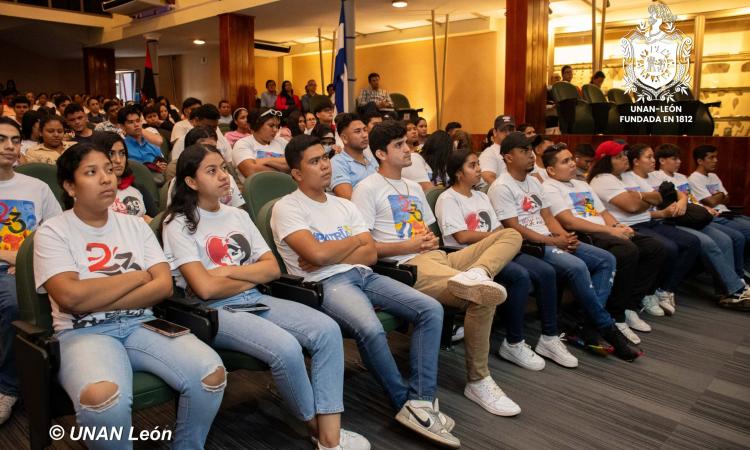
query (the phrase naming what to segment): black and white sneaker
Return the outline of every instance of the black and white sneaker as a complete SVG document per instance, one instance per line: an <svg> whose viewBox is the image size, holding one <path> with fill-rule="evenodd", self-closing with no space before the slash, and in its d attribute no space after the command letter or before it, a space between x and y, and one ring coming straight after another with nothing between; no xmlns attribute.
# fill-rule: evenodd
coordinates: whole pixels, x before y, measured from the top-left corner
<svg viewBox="0 0 750 450"><path fill-rule="evenodd" d="M437 401L433 403L428 401L416 400L408 400L394 418L400 423L427 438L442 445L452 448L460 448L460 440L451 434L446 427L448 418L452 423L453 420L440 413L434 408L438 406Z"/></svg>

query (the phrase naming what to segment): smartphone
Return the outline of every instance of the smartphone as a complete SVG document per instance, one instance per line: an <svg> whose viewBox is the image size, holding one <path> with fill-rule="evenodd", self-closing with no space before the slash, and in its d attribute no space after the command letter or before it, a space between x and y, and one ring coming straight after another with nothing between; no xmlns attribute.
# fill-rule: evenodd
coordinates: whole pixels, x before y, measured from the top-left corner
<svg viewBox="0 0 750 450"><path fill-rule="evenodd" d="M244 304L226 305L222 308L230 312L242 312L257 313L266 311L270 310L270 307L264 304L260 303L254 304Z"/></svg>
<svg viewBox="0 0 750 450"><path fill-rule="evenodd" d="M149 330L163 335L169 337L178 337L190 333L190 329L174 323L161 319L155 319L141 323L143 327Z"/></svg>

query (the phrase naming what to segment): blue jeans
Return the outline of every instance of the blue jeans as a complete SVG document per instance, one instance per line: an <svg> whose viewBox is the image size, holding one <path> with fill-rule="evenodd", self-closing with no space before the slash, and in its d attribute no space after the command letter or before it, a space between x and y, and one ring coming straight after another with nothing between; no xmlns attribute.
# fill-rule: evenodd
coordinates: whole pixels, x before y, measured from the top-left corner
<svg viewBox="0 0 750 450"><path fill-rule="evenodd" d="M674 292L682 280L692 268L700 252L700 242L697 237L674 226L665 224L655 220L632 225L633 229L642 234L658 239L665 248L667 254L665 268L657 286L668 292Z"/></svg>
<svg viewBox="0 0 750 450"><path fill-rule="evenodd" d="M716 218L707 228L715 229L728 236L731 238L733 249L735 271L740 278L742 278L744 274L745 258L745 252L747 240L741 231L721 223L716 222ZM705 232L705 228L701 231Z"/></svg>
<svg viewBox="0 0 750 450"><path fill-rule="evenodd" d="M605 308L614 280L616 261L614 256L606 251L585 243L580 243L575 253L568 253L554 246L546 246L544 257L544 261L553 266L556 272L566 280L574 295L580 302L588 317L593 323L595 327L600 329L610 327L615 321Z"/></svg>
<svg viewBox="0 0 750 450"><path fill-rule="evenodd" d="M523 329L523 320L530 291L533 283L542 327L542 334L548 336L554 336L558 335L557 320L556 274L554 268L544 261L524 253L519 253L511 262L507 264L494 279L503 285L508 293L506 301L501 307L504 311L506 328L506 338L511 345L524 340Z"/></svg>
<svg viewBox="0 0 750 450"><path fill-rule="evenodd" d="M742 233L745 238L746 242L750 242L750 217L746 216L738 216L730 219L721 217L714 218L714 223L717 223L726 226Z"/></svg>
<svg viewBox="0 0 750 450"><path fill-rule="evenodd" d="M437 388L437 367L443 316L442 306L434 299L404 284L361 267L355 267L345 272L334 275L322 281L324 293L323 311L337 321L344 331L355 338L363 361L366 366L384 388L394 406L399 409L409 400L434 400ZM385 332L375 312L376 308L413 324L410 349L410 376L407 384L400 373L389 348Z"/></svg>
<svg viewBox="0 0 750 450"><path fill-rule="evenodd" d="M18 396L18 385L15 362L15 351L14 346L15 332L11 324L13 321L18 319L18 311L15 276L7 273L7 266L0 268L0 394Z"/></svg>
<svg viewBox="0 0 750 450"><path fill-rule="evenodd" d="M735 271L733 244L731 237L724 233L717 227L711 223L699 231L688 227L677 226L677 228L690 234L699 239L700 243L701 253L707 265L717 274L728 293L734 293L744 289L744 284ZM744 237L741 244L744 246Z"/></svg>
<svg viewBox="0 0 750 450"><path fill-rule="evenodd" d="M195 449L203 447L212 423L221 403L226 382L218 386L206 386L202 380L224 366L215 351L191 334L170 338L143 328L140 323L153 318L147 314L145 317L123 319L117 322L76 329L64 330L58 334L61 354L61 361L58 380L74 403L78 425L84 427L124 427L123 440L117 442L97 440L85 442L88 447L94 449L131 449L133 444L126 439L132 420L131 408L133 399L132 380L134 370L148 372L159 377L180 394L176 426L172 449ZM102 405L93 406L81 405L80 397L87 386L104 381L114 383L117 387L117 394Z"/></svg>
<svg viewBox="0 0 750 450"><path fill-rule="evenodd" d="M254 289L211 304L219 312L219 329L214 341L214 346L248 354L261 360L270 366L272 375L281 396L297 418L306 421L312 420L316 414L336 414L344 411L343 398L344 359L342 338L340 328L331 318L320 312L296 302L264 295ZM262 303L270 307L269 311L259 313L233 312L225 310L223 306L233 304L251 304ZM312 361L310 379L307 372L303 348L308 350Z"/></svg>

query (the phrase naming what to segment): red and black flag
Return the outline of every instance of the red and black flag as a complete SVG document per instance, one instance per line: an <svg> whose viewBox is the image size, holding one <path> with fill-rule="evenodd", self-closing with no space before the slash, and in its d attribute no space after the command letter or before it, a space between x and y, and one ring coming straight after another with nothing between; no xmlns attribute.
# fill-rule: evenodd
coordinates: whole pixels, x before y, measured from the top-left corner
<svg viewBox="0 0 750 450"><path fill-rule="evenodd" d="M151 99L156 98L156 89L154 77L153 68L149 51L147 45L146 49L146 53L145 68L142 86L141 93Z"/></svg>

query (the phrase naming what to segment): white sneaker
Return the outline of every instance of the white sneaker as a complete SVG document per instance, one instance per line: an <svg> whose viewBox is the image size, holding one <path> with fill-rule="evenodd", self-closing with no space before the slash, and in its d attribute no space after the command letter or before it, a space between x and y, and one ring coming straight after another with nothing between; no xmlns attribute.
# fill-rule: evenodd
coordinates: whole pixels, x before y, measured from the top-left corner
<svg viewBox="0 0 750 450"><path fill-rule="evenodd" d="M455 343L460 341L464 339L465 331L463 326L454 325L453 330L453 332L451 338L451 342Z"/></svg>
<svg viewBox="0 0 750 450"><path fill-rule="evenodd" d="M490 375L487 377L478 381L467 383L464 394L467 398L477 403L490 413L501 416L514 416L520 414L521 410L519 406L508 397L497 385Z"/></svg>
<svg viewBox="0 0 750 450"><path fill-rule="evenodd" d="M673 302L673 294L661 290L657 290L655 294L658 300L658 304L664 311L668 315L673 315L675 312L675 307L672 302Z"/></svg>
<svg viewBox="0 0 750 450"><path fill-rule="evenodd" d="M550 359L562 366L568 368L574 368L578 366L578 359L570 353L565 345L561 340L559 336L548 336L542 335L539 340L535 349L535 352L540 355Z"/></svg>
<svg viewBox="0 0 750 450"><path fill-rule="evenodd" d="M398 422L425 437L443 445L453 448L460 448L460 440L454 436L446 429L443 421L440 417L439 412L432 409L435 404L428 401L412 400L408 400L397 414L395 418Z"/></svg>
<svg viewBox="0 0 750 450"><path fill-rule="evenodd" d="M334 450L370 450L371 446L368 440L361 435L357 433L341 428L340 433L339 445L335 447L328 447ZM313 437L312 440L316 444L316 448L319 450L323 448L317 439Z"/></svg>
<svg viewBox="0 0 750 450"><path fill-rule="evenodd" d="M437 413L441 423L442 423L446 430L446 431L450 432L454 429L455 425L455 421L450 417L445 414L439 410L439 403L436 397L433 402L433 410Z"/></svg>
<svg viewBox="0 0 750 450"><path fill-rule="evenodd" d="M658 299L655 295L648 295L643 298L642 303L642 307L641 311L644 311L649 314L655 316L664 316L664 310L660 307Z"/></svg>
<svg viewBox="0 0 750 450"><path fill-rule="evenodd" d="M641 332L648 332L652 331L651 326L639 317L636 311L630 310L625 310L625 322L630 329Z"/></svg>
<svg viewBox="0 0 750 450"><path fill-rule="evenodd" d="M622 334L632 343L637 345L641 343L641 339L632 331L626 323L622 322L623 323L617 323L615 324Z"/></svg>
<svg viewBox="0 0 750 450"><path fill-rule="evenodd" d="M0 393L0 425L7 421L11 417L12 409L18 398L14 396L7 395Z"/></svg>
<svg viewBox="0 0 750 450"><path fill-rule="evenodd" d="M537 355L525 341L522 341L516 344L509 344L507 339L503 339L499 353L501 357L526 369L536 371L540 371L545 368L545 363L544 359Z"/></svg>
<svg viewBox="0 0 750 450"><path fill-rule="evenodd" d="M487 304L498 305L504 302L507 296L507 292L503 286L495 282L481 269L474 268L467 271L456 274L448 280L448 288L451 293L458 298L478 304Z"/></svg>

